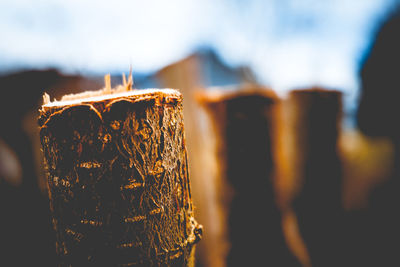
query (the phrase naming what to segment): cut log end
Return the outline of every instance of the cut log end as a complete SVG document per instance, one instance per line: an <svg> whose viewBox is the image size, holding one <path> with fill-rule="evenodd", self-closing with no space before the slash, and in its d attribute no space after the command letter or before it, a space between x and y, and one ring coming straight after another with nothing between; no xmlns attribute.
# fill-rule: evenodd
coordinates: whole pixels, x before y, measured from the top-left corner
<svg viewBox="0 0 400 267"><path fill-rule="evenodd" d="M50 97L46 94L43 96L44 102L42 108L44 109L54 107L59 107L80 104L103 101L110 101L123 98L123 99L128 98L135 101L135 102L148 100L149 99L158 99L165 103L172 102L178 102L182 101L182 96L180 92L176 90L172 89L154 89L132 90L127 90L124 86L120 85L110 90L104 89L96 91L88 91L76 94L64 95L60 101L50 101Z"/></svg>
<svg viewBox="0 0 400 267"><path fill-rule="evenodd" d="M264 98L270 101L277 101L278 97L275 92L271 89L266 87L254 85L244 85L239 88L232 87L234 88L226 88L222 91L221 88L211 88L206 91L201 91L196 94L196 100L202 105L206 107L210 105L223 103L240 98L253 97Z"/></svg>
<svg viewBox="0 0 400 267"><path fill-rule="evenodd" d="M324 98L341 98L342 96L342 92L338 90L329 89L320 87L314 87L310 88L292 90L290 93L290 98L295 98L306 97L311 99Z"/></svg>

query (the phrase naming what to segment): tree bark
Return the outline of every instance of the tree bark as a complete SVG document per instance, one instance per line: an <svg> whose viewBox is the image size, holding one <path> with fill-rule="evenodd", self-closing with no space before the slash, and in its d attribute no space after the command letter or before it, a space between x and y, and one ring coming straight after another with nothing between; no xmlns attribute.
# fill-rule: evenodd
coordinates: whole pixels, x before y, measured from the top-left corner
<svg viewBox="0 0 400 267"><path fill-rule="evenodd" d="M185 144L181 94L174 90L136 90L121 93L49 103L42 106L39 119L41 141L47 169L50 204L57 238L56 248L59 259L59 266L190 266L195 243L201 238L202 228L194 219L187 165L187 156Z"/></svg>

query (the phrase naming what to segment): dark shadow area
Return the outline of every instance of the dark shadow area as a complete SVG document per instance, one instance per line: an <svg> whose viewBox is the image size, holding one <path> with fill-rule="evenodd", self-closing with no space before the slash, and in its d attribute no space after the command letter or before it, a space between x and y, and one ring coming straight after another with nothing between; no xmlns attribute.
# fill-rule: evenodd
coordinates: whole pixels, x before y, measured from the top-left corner
<svg viewBox="0 0 400 267"><path fill-rule="evenodd" d="M374 189L369 198L369 209L358 218L358 225L362 225L363 233L368 238L355 238L358 242L357 246L363 251L359 253L364 255L362 265L367 266L400 266L400 246L398 242L400 235L400 218L399 214L400 206L400 124L396 119L400 111L399 99L400 95L399 81L400 75L400 11L398 7L383 24L378 33L370 51L362 65L361 73L362 92L357 118L359 128L367 135L375 137L386 137L391 140L394 150L394 166L388 178Z"/></svg>

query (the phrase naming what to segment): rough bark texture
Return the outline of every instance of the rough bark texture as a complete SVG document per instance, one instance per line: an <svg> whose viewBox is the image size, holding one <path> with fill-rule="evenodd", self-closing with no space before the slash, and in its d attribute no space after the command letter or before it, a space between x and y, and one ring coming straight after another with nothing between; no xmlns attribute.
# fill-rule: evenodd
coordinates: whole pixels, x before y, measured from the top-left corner
<svg viewBox="0 0 400 267"><path fill-rule="evenodd" d="M47 167L51 209L53 216L53 224L57 235L56 248L59 259L59 266L191 266L194 244L201 238L201 226L194 220L187 168L187 156L185 146L181 96L177 91L147 90L118 97L114 96L93 102L89 99L83 102L66 105L43 105L39 120L41 141Z"/></svg>
<svg viewBox="0 0 400 267"><path fill-rule="evenodd" d="M341 167L338 151L338 139L340 131L340 122L342 110L342 94L337 91L326 90L319 88L292 91L289 98L291 109L290 131L293 139L293 148L292 152L293 160L291 165L296 174L295 180L298 185L297 192L294 198L293 205L299 224L299 228L309 252L312 266L343 266L342 249L343 245L342 226L343 221Z"/></svg>
<svg viewBox="0 0 400 267"><path fill-rule="evenodd" d="M227 266L301 266L288 249L282 231L280 212L275 202L273 175L275 166L273 152L275 105L278 100L273 92L258 87L258 89L235 93L223 93L219 92L200 95L199 99L209 112L217 135L217 150L219 170L219 180L220 204L226 212L223 224L226 230L226 235L231 247L226 258Z"/></svg>

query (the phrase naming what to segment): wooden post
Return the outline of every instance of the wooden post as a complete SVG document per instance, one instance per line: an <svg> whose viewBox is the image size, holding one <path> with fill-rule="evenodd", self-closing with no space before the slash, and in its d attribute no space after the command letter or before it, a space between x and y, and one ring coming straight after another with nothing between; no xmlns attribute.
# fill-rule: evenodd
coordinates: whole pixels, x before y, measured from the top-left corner
<svg viewBox="0 0 400 267"><path fill-rule="evenodd" d="M342 193L342 176L340 159L338 151L338 140L341 128L342 94L338 91L334 91L317 88L295 90L290 93L289 98L290 120L289 131L292 139L287 141L292 143L290 164L296 185L293 207L299 223L299 228L309 252L312 266L343 266L341 250L343 246L340 240L342 234L341 227L343 222Z"/></svg>
<svg viewBox="0 0 400 267"><path fill-rule="evenodd" d="M273 177L275 169L274 146L275 116L275 108L279 100L273 92L264 88L250 87L243 91L234 92L210 91L199 95L199 100L210 114L217 137L217 154L219 170L218 185L217 191L220 195L218 204L222 206L220 210L224 211L223 224L225 231L222 235L226 237L230 247L225 260L227 266L301 266L288 249L282 232L281 215L276 203Z"/></svg>
<svg viewBox="0 0 400 267"><path fill-rule="evenodd" d="M114 90L109 88L93 93L84 93L73 96L66 96L61 101L50 102L48 96L44 96L45 102L40 111L40 134L47 170L51 209L57 238L56 248L59 259L59 266L191 266L194 244L201 238L202 228L194 219L187 165L187 156L185 144L181 94L177 91L169 89L159 90L129 90L129 84Z"/></svg>

